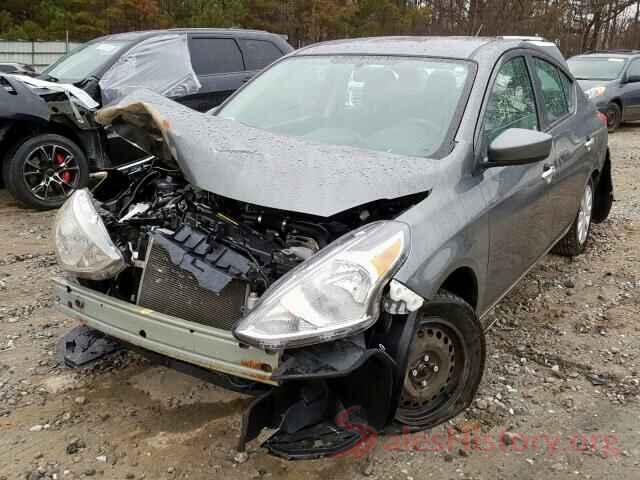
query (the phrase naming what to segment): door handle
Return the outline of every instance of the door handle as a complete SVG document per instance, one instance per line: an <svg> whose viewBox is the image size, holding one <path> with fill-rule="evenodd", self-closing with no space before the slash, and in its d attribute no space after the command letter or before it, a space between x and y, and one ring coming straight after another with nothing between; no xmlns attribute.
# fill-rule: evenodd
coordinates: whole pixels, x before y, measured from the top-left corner
<svg viewBox="0 0 640 480"><path fill-rule="evenodd" d="M543 167L543 171L541 175L541 176L547 183L551 183L553 177L556 171L556 170L555 166L551 165L546 165Z"/></svg>
<svg viewBox="0 0 640 480"><path fill-rule="evenodd" d="M593 146L595 142L594 138L588 138L585 142L585 144L584 144L587 150L587 151L591 151L591 149Z"/></svg>

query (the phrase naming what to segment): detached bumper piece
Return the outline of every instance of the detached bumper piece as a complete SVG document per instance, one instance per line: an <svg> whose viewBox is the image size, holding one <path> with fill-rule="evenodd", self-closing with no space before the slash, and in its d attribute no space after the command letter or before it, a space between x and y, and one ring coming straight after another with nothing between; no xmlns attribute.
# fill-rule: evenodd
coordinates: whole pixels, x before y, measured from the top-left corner
<svg viewBox="0 0 640 480"><path fill-rule="evenodd" d="M387 425L393 417L397 403L397 366L392 357L380 348L366 348L364 334L323 344L287 351L283 354L269 352L239 344L229 331L187 321L117 299L58 277L54 282L54 298L58 309L86 325L72 331L59 342L67 364L78 365L102 355L122 342L128 347L137 347L171 360L172 367L191 365L234 378L238 377L272 386L267 392L258 397L244 414L238 449L244 451L247 443L257 438L263 428L276 429L275 433L262 445L273 454L288 459L309 459L335 455L358 446Z"/></svg>
<svg viewBox="0 0 640 480"><path fill-rule="evenodd" d="M105 356L114 353L122 348L122 345L117 341L94 329L81 325L71 330L58 340L56 352L59 361L72 368L87 366L92 363Z"/></svg>
<svg viewBox="0 0 640 480"><path fill-rule="evenodd" d="M244 414L242 432L238 449L244 451L248 442L258 437L263 428L278 429L262 446L275 455L289 460L317 458L336 455L355 447L369 436L383 429L393 416L395 403L394 390L396 364L391 357L384 352L376 349L366 349L360 337L320 345L294 352L272 376L283 384L258 398Z"/></svg>

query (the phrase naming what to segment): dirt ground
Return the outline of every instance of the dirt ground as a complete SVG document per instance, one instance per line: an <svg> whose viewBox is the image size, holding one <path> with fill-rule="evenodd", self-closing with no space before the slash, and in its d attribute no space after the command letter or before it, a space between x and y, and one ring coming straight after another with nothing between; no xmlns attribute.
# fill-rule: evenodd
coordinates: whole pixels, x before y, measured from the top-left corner
<svg viewBox="0 0 640 480"><path fill-rule="evenodd" d="M227 392L184 375L149 364L132 354L122 353L86 371L68 370L55 363L55 341L75 323L52 309L49 278L57 273L50 229L55 214L20 210L4 191L0 191L0 479L71 479L97 476L108 479L232 479L256 478L323 480L367 477L382 479L565 479L640 478L640 347L639 335L640 285L640 126L629 126L610 136L617 199L609 221L594 227L587 253L572 261L551 255L544 259L490 315L495 324L488 336L488 366L478 397L470 409L446 425L424 434L372 438L362 450L342 458L290 463L267 455L255 441L247 458L238 457L234 451L240 424L240 415L250 398Z"/></svg>

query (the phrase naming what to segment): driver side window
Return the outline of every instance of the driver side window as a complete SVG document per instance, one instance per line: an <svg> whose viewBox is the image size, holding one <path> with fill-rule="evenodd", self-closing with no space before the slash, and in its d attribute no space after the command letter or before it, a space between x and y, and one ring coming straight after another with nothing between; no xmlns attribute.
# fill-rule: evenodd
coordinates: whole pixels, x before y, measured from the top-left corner
<svg viewBox="0 0 640 480"><path fill-rule="evenodd" d="M487 106L483 129L484 144L487 145L500 134L510 128L519 128L535 130L539 130L532 84L527 68L524 57L516 57L502 65L496 77Z"/></svg>
<svg viewBox="0 0 640 480"><path fill-rule="evenodd" d="M630 65L627 72L627 77L640 77L640 60L634 60Z"/></svg>

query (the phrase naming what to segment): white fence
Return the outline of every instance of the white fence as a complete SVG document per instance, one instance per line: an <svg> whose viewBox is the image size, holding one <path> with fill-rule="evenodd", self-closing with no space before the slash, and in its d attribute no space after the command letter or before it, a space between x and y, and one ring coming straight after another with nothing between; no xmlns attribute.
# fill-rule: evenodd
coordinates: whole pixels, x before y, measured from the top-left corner
<svg viewBox="0 0 640 480"><path fill-rule="evenodd" d="M0 41L0 62L18 62L33 65L39 72L47 66L69 51L80 45L79 43L53 42L4 41Z"/></svg>

